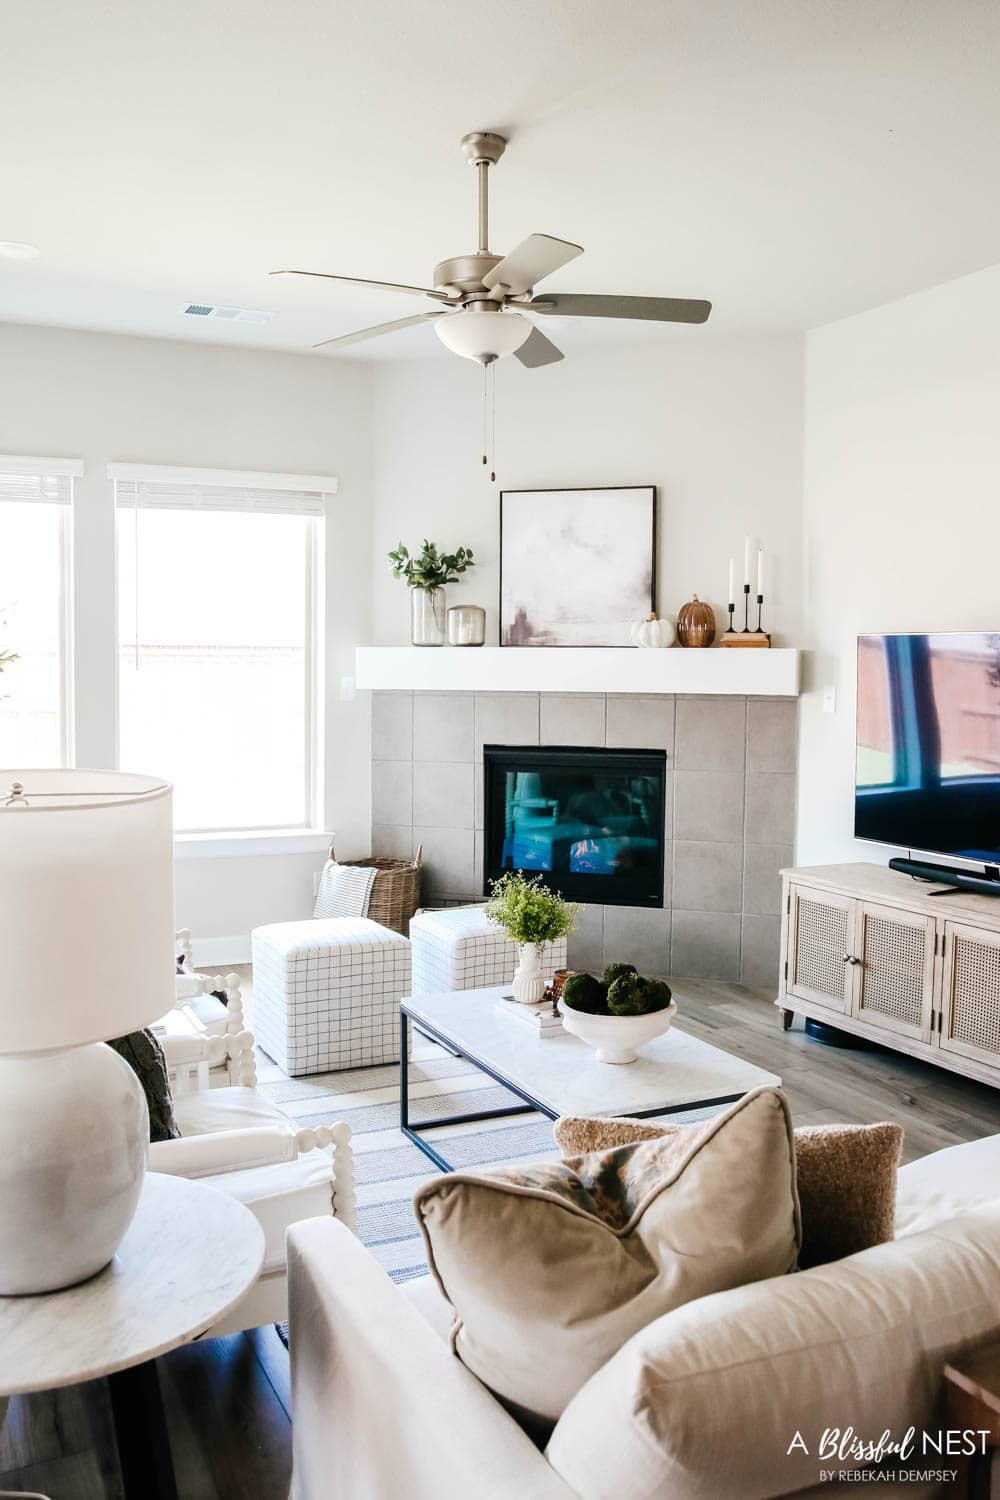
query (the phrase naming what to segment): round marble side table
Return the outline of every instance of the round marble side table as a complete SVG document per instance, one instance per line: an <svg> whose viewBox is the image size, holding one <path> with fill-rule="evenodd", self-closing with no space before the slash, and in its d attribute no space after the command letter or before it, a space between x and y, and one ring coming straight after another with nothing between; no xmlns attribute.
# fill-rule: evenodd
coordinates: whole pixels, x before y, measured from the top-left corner
<svg viewBox="0 0 1000 1500"><path fill-rule="evenodd" d="M244 1205L201 1182L150 1172L146 1178L137 1213L112 1263L92 1279L56 1293L0 1298L0 1409L5 1397L52 1389L108 1376L124 1491L129 1500L176 1500L176 1485L154 1358L200 1336L237 1305L259 1276L264 1254L264 1235L255 1217Z"/></svg>

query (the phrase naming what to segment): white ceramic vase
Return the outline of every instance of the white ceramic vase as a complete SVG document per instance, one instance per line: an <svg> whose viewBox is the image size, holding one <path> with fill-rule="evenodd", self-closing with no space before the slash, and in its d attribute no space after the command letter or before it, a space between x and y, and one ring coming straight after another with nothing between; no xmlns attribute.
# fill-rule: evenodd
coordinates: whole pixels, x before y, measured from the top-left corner
<svg viewBox="0 0 1000 1500"><path fill-rule="evenodd" d="M522 943L519 948L519 962L514 975L512 987L513 998L521 1004L538 1004L543 1000L546 985L540 962L539 944L534 943Z"/></svg>

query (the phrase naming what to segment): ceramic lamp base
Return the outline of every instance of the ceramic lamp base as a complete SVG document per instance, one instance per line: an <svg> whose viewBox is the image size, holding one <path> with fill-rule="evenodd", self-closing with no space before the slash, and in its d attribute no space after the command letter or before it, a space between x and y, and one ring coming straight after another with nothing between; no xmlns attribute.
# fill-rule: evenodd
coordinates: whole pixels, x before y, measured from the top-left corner
<svg viewBox="0 0 1000 1500"><path fill-rule="evenodd" d="M96 1043L50 1053L0 1056L0 1288L0 1295L29 1295L58 1290L89 1278L110 1262L136 1211L144 1177L149 1137L148 1114L144 1094L132 1069L106 1044Z"/></svg>

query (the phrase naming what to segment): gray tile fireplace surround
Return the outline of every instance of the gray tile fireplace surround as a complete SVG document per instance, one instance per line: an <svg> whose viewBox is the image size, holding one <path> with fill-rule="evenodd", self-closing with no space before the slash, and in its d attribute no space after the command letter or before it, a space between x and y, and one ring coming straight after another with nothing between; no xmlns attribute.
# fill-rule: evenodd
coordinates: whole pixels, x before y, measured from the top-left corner
<svg viewBox="0 0 1000 1500"><path fill-rule="evenodd" d="M372 724L373 852L398 857L424 846L424 904L445 904L482 898L483 808L482 744L663 748L667 751L666 884L664 909L584 906L568 955L573 966L597 968L612 960L631 960L648 974L698 976L767 986L778 980L780 869L792 862L796 776L797 700L776 698L502 693L465 693L374 692Z"/></svg>

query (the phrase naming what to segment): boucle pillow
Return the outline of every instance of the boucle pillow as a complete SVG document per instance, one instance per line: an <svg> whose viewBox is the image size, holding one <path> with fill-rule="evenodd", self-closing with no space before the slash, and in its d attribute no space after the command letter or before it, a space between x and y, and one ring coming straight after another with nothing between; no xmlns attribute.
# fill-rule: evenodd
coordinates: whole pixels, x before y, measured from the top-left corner
<svg viewBox="0 0 1000 1500"><path fill-rule="evenodd" d="M560 1163L542 1162L478 1173L453 1173L430 1180L419 1189L413 1203L424 1236L430 1268L456 1313L454 1348L462 1360L499 1397L533 1421L556 1420L577 1390L639 1329L679 1305L709 1293L788 1272L795 1267L800 1241L791 1122L782 1092L763 1087L692 1130Z"/></svg>
<svg viewBox="0 0 1000 1500"><path fill-rule="evenodd" d="M802 1269L830 1262L893 1239L897 1172L904 1134L901 1126L885 1122L871 1125L833 1125L797 1128L794 1133L797 1184L802 1220L802 1244L798 1263ZM603 1151L625 1144L670 1137L699 1128L691 1125L658 1125L644 1120L565 1117L555 1122L554 1135L564 1157L573 1158L586 1152Z"/></svg>

